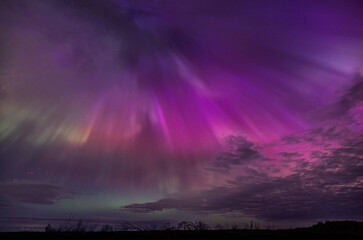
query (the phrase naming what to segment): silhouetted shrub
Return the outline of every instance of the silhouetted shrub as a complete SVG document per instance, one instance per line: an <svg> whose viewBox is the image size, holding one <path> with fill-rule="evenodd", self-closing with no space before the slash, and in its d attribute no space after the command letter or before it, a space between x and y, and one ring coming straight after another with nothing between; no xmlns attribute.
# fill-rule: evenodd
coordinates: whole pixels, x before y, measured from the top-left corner
<svg viewBox="0 0 363 240"><path fill-rule="evenodd" d="M56 230L54 228L53 229L49 223L45 228L45 232L55 232Z"/></svg>
<svg viewBox="0 0 363 240"><path fill-rule="evenodd" d="M210 230L210 228L207 224L202 222L203 221L199 221L195 223L186 221L183 221L178 224L176 229L179 230L200 230Z"/></svg>
<svg viewBox="0 0 363 240"><path fill-rule="evenodd" d="M113 232L114 230L114 229L111 225L107 224L105 225L103 225L101 229L101 232Z"/></svg>

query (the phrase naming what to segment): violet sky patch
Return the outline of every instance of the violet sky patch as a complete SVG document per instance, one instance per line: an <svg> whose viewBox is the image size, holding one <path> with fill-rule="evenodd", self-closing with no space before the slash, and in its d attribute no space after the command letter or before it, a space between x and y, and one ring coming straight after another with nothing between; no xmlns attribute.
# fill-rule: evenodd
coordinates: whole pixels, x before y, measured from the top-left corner
<svg viewBox="0 0 363 240"><path fill-rule="evenodd" d="M144 0L2 0L0 6L0 216L4 219L62 219L72 213L82 219L108 219L115 221L169 222L203 220L210 224L223 223L243 224L251 219L278 226L288 223L297 226L327 219L363 219L363 80L361 73L363 62L363 4L359 1L332 1Z"/></svg>

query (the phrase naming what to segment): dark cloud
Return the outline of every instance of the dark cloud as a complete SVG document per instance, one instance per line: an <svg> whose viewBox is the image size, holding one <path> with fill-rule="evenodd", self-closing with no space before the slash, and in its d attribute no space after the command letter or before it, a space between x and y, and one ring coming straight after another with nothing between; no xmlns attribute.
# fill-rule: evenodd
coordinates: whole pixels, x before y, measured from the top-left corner
<svg viewBox="0 0 363 240"><path fill-rule="evenodd" d="M319 123L322 125L331 124L340 124L344 123L348 125L361 122L363 118L362 113L363 91L363 78L360 74L356 74L350 83L342 87L336 91L336 101L332 101L332 103L326 106L320 108L311 112L310 119L311 117L312 122Z"/></svg>
<svg viewBox="0 0 363 240"><path fill-rule="evenodd" d="M49 184L44 183L25 180L12 180L14 181L2 182L0 184L0 197L11 200L26 203L40 204L49 205L55 204L58 200L63 199L72 198L79 193L75 191L71 190Z"/></svg>
<svg viewBox="0 0 363 240"><path fill-rule="evenodd" d="M225 214L239 212L265 220L302 220L328 218L355 218L359 219L363 217L363 205L360 201L363 197L363 167L362 140L350 146L333 149L328 155L314 153L312 154L316 161L312 162L305 162L305 168L300 168L293 169L293 173L285 177L274 177L260 171L252 170L246 171L246 175L235 177L233 187L214 188L193 194L188 197L179 197L163 199L155 202L128 205L123 208L135 212L145 212L158 211L166 209L172 209L184 210L201 213L216 213Z"/></svg>
<svg viewBox="0 0 363 240"><path fill-rule="evenodd" d="M335 140L340 137L341 139L341 137L345 138L350 134L348 129L343 128L329 127L315 127L302 132L300 132L281 138L278 142L281 144L287 144L291 145L305 143L311 143L319 145L325 145L331 140Z"/></svg>
<svg viewBox="0 0 363 240"><path fill-rule="evenodd" d="M0 209L6 210L7 209L26 209L26 208L19 206L14 205L5 203L0 203Z"/></svg>
<svg viewBox="0 0 363 240"><path fill-rule="evenodd" d="M145 212L160 211L166 209L175 209L189 211L197 213L215 213L224 214L241 213L261 219L277 221L282 220L311 220L332 218L337 219L363 219L363 132L358 128L352 127L349 110L362 101L362 95L355 93L361 91L362 82L356 81L346 94L342 95L342 100L337 101L338 106L344 105L347 109L340 113L339 120L336 115L330 115L331 119L330 123L323 127L312 128L283 138L268 145L256 147L254 143L247 140L243 137L230 136L226 141L229 150L222 153L208 170L214 172L222 172L226 169L230 170L232 166L239 166L243 170L235 175L227 182L232 185L221 187L215 187L186 195L176 195L154 202L127 205L122 208L135 212ZM289 150L278 153L282 158L273 159L264 157L260 150L264 147L274 147L278 149ZM338 110L343 107L335 107Z"/></svg>
<svg viewBox="0 0 363 240"><path fill-rule="evenodd" d="M281 152L280 155L287 158L293 158L302 157L303 155L304 154L300 154L296 152L291 152L293 153L287 152Z"/></svg>
<svg viewBox="0 0 363 240"><path fill-rule="evenodd" d="M348 110L352 108L359 103L363 101L363 77L358 74L353 79L354 83L346 88L347 89L343 89L343 97L331 107L332 114L338 115L339 116L347 114Z"/></svg>
<svg viewBox="0 0 363 240"><path fill-rule="evenodd" d="M224 141L228 149L228 150L221 153L219 155L216 159L213 164L213 168L220 169L225 169L227 170L234 166L232 165L237 165L248 162L252 160L263 158L260 154L255 148L254 143L248 140L242 136L234 136L232 135L225 138Z"/></svg>

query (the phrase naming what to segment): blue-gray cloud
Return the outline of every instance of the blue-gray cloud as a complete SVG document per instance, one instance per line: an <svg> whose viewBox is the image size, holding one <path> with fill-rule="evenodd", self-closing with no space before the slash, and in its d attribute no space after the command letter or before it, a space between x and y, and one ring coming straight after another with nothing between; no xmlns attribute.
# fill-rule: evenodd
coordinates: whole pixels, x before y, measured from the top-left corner
<svg viewBox="0 0 363 240"><path fill-rule="evenodd" d="M13 181L1 182L0 185L0 197L6 199L24 203L39 204L50 205L55 204L59 200L72 198L78 194L76 191L53 185L45 183L37 182L26 180L11 180Z"/></svg>

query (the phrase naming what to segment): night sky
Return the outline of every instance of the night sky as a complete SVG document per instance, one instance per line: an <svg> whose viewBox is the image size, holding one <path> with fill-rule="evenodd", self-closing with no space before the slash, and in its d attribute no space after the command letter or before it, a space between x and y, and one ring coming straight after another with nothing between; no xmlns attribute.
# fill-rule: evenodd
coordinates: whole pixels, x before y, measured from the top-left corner
<svg viewBox="0 0 363 240"><path fill-rule="evenodd" d="M363 5L361 1L296 1L184 0L0 0L0 231L32 229L43 229L47 223L55 224L71 214L84 221L115 224L126 221L142 224L203 220L212 226L226 223L244 225L252 220L264 226L268 224L278 227L306 226L321 220L363 220L363 37Z"/></svg>

